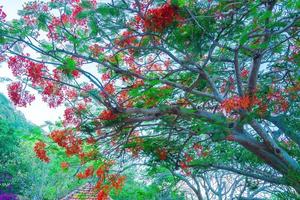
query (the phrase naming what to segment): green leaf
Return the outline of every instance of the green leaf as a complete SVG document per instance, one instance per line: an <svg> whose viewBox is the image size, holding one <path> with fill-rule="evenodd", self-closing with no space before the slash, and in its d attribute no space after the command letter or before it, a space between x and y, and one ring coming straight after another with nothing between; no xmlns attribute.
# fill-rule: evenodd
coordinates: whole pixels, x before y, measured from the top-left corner
<svg viewBox="0 0 300 200"><path fill-rule="evenodd" d="M78 13L76 17L78 19L84 19L88 17L91 13L90 11L83 11L79 13Z"/></svg>
<svg viewBox="0 0 300 200"><path fill-rule="evenodd" d="M61 66L57 68L61 70L66 74L69 75L75 70L76 70L76 61L69 57L68 57L62 62L65 63Z"/></svg>
<svg viewBox="0 0 300 200"><path fill-rule="evenodd" d="M3 36L0 36L0 44L4 44L6 40L5 39Z"/></svg>
<svg viewBox="0 0 300 200"><path fill-rule="evenodd" d="M240 39L240 44L242 45L246 43L248 39L248 34L243 34Z"/></svg>
<svg viewBox="0 0 300 200"><path fill-rule="evenodd" d="M260 18L261 20L265 20L271 17L272 13L273 12L268 10L266 11L261 14L260 13Z"/></svg>
<svg viewBox="0 0 300 200"><path fill-rule="evenodd" d="M46 31L47 29L47 25L48 15L43 13L39 15L37 19L37 24L39 29Z"/></svg>
<svg viewBox="0 0 300 200"><path fill-rule="evenodd" d="M96 36L98 34L99 30L99 28L97 22L94 18L90 18L89 22L89 26L91 29L90 37L91 36Z"/></svg>
<svg viewBox="0 0 300 200"><path fill-rule="evenodd" d="M89 9L93 8L93 6L91 2L86 0L82 0L81 5L81 7L88 9Z"/></svg>
<svg viewBox="0 0 300 200"><path fill-rule="evenodd" d="M185 6L186 1L184 0L173 0L171 1L173 5L175 5L179 7L181 7Z"/></svg>
<svg viewBox="0 0 300 200"><path fill-rule="evenodd" d="M110 16L108 15L113 16L118 16L120 14L118 10L114 8L109 7L105 5L103 5L99 7L95 10L98 12L98 13L104 16Z"/></svg>

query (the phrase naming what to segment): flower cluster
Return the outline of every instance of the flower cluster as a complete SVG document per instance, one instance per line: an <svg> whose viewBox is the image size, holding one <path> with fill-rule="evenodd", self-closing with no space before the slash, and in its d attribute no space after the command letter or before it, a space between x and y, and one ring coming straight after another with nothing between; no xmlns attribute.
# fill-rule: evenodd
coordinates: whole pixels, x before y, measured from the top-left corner
<svg viewBox="0 0 300 200"><path fill-rule="evenodd" d="M106 94L112 95L115 91L115 85L114 87L113 83L108 83L106 84L105 84L104 88L104 92L102 92L102 96L106 96Z"/></svg>
<svg viewBox="0 0 300 200"><path fill-rule="evenodd" d="M40 141L36 143L34 147L34 151L35 151L37 157L41 160L45 162L49 162L50 160L48 156L46 154L46 149L45 151L46 144L43 142Z"/></svg>
<svg viewBox="0 0 300 200"><path fill-rule="evenodd" d="M52 140L60 146L65 148L66 149L66 153L68 156L77 155L81 153L82 151L82 146L81 148L82 140L75 137L72 131L72 130L67 129L69 130L56 130L52 131L50 135L49 135Z"/></svg>
<svg viewBox="0 0 300 200"><path fill-rule="evenodd" d="M8 58L8 66L11 70L14 76L20 76L24 75L28 76L33 83L33 84L38 83L41 81L42 77L45 73L46 70L47 72L47 68L44 64L38 63L36 63L23 57L19 56L13 56Z"/></svg>
<svg viewBox="0 0 300 200"><path fill-rule="evenodd" d="M11 70L14 76L21 78L24 76L28 77L34 87L41 87L42 91L42 99L49 104L50 107L56 107L62 103L64 99L64 89L66 89L66 86L63 87L56 83L49 80L44 79L47 73L49 73L48 69L45 64L41 63L37 63L25 58L21 56L13 56L8 58L8 66ZM16 105L21 106L25 106L30 103L34 100L34 96L26 92L22 91L22 83L13 83L8 89L12 100ZM62 79L62 71L55 69L53 71L53 75L52 79L59 81Z"/></svg>
<svg viewBox="0 0 300 200"><path fill-rule="evenodd" d="M151 9L148 10L143 17L138 16L137 15L136 20L138 24L142 24L142 27L147 31L159 32L163 32L166 28L173 24L174 22L182 20L182 17L179 15L178 10L179 8L168 3L165 4L159 7Z"/></svg>
<svg viewBox="0 0 300 200"><path fill-rule="evenodd" d="M274 112L277 113L282 112L286 112L289 107L289 103L282 94L281 92L277 91L278 92L269 93L267 97L268 101L269 101L274 104Z"/></svg>
<svg viewBox="0 0 300 200"><path fill-rule="evenodd" d="M67 124L71 124L76 126L77 127L79 126L82 120L82 115L86 110L86 105L81 103L79 103L78 106L74 107L69 107L65 109L64 114L64 118L63 123L66 127Z"/></svg>
<svg viewBox="0 0 300 200"><path fill-rule="evenodd" d="M99 167L96 172L97 177L99 178L95 186L95 189L99 191L98 194L98 199L99 199L103 200L108 198L108 195L110 191L114 188L117 191L121 190L124 184L124 182L126 178L125 176L121 176L118 174L109 174L109 170L111 166L114 162L113 161L109 161L99 166ZM111 183L109 184L105 184L105 177Z"/></svg>
<svg viewBox="0 0 300 200"><path fill-rule="evenodd" d="M100 200L108 200L108 192L104 191L106 190L101 190L98 192L97 199Z"/></svg>
<svg viewBox="0 0 300 200"><path fill-rule="evenodd" d="M68 162L61 162L61 168L64 169L68 169L70 165L69 164Z"/></svg>
<svg viewBox="0 0 300 200"><path fill-rule="evenodd" d="M64 87L61 86L50 81L46 81L44 85L43 83L43 89L44 89L42 93L42 97L43 101L48 103L50 108L54 108L62 104L64 100L64 90L63 92Z"/></svg>
<svg viewBox="0 0 300 200"><path fill-rule="evenodd" d="M191 174L191 173L188 166L186 162L182 161L178 163L180 164L179 165L183 173L184 173L188 176L192 175Z"/></svg>
<svg viewBox="0 0 300 200"><path fill-rule="evenodd" d="M110 110L104 110L104 112L103 110L99 116L99 119L104 120L113 120L117 118L117 115L115 114Z"/></svg>
<svg viewBox="0 0 300 200"><path fill-rule="evenodd" d="M100 54L104 52L104 48L98 45L98 44L94 44L90 46L89 49L91 52L94 58L95 56L97 58Z"/></svg>
<svg viewBox="0 0 300 200"><path fill-rule="evenodd" d="M93 176L94 172L94 170L93 166L91 166L87 168L86 169L84 172L80 172L75 176L79 179L85 179L90 177Z"/></svg>
<svg viewBox="0 0 300 200"><path fill-rule="evenodd" d="M5 21L6 16L7 16L5 12L2 10L3 6L0 6L0 21Z"/></svg>
<svg viewBox="0 0 300 200"><path fill-rule="evenodd" d="M242 97L236 96L234 96L225 100L221 103L221 108L225 110L228 113L232 112L233 110L237 110L241 109L246 110L250 108L255 104L258 103L256 98L252 98L252 99L247 95L246 95Z"/></svg>
<svg viewBox="0 0 300 200"><path fill-rule="evenodd" d="M249 73L250 72L246 69L243 69L241 72L241 77L243 78L247 78Z"/></svg>
<svg viewBox="0 0 300 200"><path fill-rule="evenodd" d="M32 26L36 25L38 20L37 17L36 13L45 13L49 11L49 7L48 7L47 3L40 2L34 1L30 2L25 3L23 10L26 11L23 17L24 21L25 21L26 25L31 26Z"/></svg>
<svg viewBox="0 0 300 200"><path fill-rule="evenodd" d="M129 30L122 32L121 38L115 41L116 44L123 48L125 48L131 46L135 46L140 45L140 43L137 38L132 31L127 31ZM130 47L129 51L132 55L135 51L135 50L131 48Z"/></svg>
<svg viewBox="0 0 300 200"><path fill-rule="evenodd" d="M162 149L158 149L157 152L158 156L160 160L166 160L167 158L168 153L166 149L164 148Z"/></svg>
<svg viewBox="0 0 300 200"><path fill-rule="evenodd" d="M31 94L27 91L24 91L22 88L22 83L20 82L12 82L12 83L8 85L7 90L8 88L8 93L9 97L14 104L14 105L22 107L26 107L28 105L26 104L30 104L35 100L35 96Z"/></svg>
<svg viewBox="0 0 300 200"><path fill-rule="evenodd" d="M124 184L124 182L126 178L125 176L120 176L117 174L110 174L108 178L112 186L113 187L117 190L121 190Z"/></svg>

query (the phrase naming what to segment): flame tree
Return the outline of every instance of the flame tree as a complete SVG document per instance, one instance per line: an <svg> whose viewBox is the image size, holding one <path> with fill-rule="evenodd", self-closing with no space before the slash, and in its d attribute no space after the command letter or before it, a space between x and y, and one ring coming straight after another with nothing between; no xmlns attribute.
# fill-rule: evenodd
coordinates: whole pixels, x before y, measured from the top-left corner
<svg viewBox="0 0 300 200"><path fill-rule="evenodd" d="M149 0L116 0L106 3L98 3L94 0L53 0L49 1L33 1L25 4L18 20L6 21L6 13L1 8L0 19L1 60L5 61L18 81L10 84L8 88L10 99L18 106L27 106L39 96L53 108L62 105L66 106L62 122L55 127L49 135L53 142L47 144L39 140L35 147L38 158L46 162L51 162L46 151L52 148L64 149L67 160L61 164L63 168L71 167L74 163L68 163L67 159L74 156L79 158L81 167L77 175L79 179L97 177L96 188L99 192L99 199L104 199L112 188L121 189L125 178L112 170L115 164L120 170L129 160L145 162L149 165L163 165L186 176L192 176L197 169L212 168L227 170L273 183L290 186L300 193L300 183L299 148L300 142L299 127L299 67L300 61L299 50L299 1L285 0L236 1L192 0L153 1Z"/></svg>

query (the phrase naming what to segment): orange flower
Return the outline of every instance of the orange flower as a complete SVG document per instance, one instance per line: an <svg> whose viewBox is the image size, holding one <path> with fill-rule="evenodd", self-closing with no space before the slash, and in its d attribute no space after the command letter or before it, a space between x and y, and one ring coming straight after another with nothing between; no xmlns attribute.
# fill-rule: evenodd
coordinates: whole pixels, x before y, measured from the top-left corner
<svg viewBox="0 0 300 200"><path fill-rule="evenodd" d="M69 167L69 163L67 162L62 162L61 164L61 168L64 169L68 169Z"/></svg>
<svg viewBox="0 0 300 200"><path fill-rule="evenodd" d="M103 111L102 111L99 117L101 120L113 120L117 118L117 114L116 116L111 110L105 110Z"/></svg>
<svg viewBox="0 0 300 200"><path fill-rule="evenodd" d="M157 152L160 160L166 160L167 158L167 150L165 149L158 149Z"/></svg>
<svg viewBox="0 0 300 200"><path fill-rule="evenodd" d="M35 151L37 157L41 160L48 163L50 160L48 156L46 154L46 149L45 151L46 144L44 142L40 141L36 143L34 147L34 151Z"/></svg>

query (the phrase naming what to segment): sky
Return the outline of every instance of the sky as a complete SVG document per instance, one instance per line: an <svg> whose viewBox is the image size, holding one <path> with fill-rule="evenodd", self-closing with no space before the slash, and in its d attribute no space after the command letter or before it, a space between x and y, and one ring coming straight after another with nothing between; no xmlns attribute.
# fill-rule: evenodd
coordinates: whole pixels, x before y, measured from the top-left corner
<svg viewBox="0 0 300 200"><path fill-rule="evenodd" d="M59 119L59 117L63 115L64 108L63 107L59 107L56 109L50 109L48 105L42 101L39 95L36 95L36 100L30 105L25 108L19 108L17 107L16 109L22 112L28 120L32 122L37 125L43 125L45 121L49 121L54 122ZM0 5L2 5L4 11L7 15L7 20L18 18L17 15L17 11L21 9L24 2L29 1L27 0L0 0ZM6 63L2 63L1 65L0 63L0 78L3 77L8 77L13 80L14 80L13 76L8 68ZM0 82L0 93L2 93L7 96L7 84L9 84L9 82Z"/></svg>

